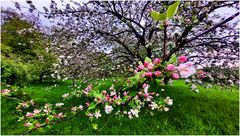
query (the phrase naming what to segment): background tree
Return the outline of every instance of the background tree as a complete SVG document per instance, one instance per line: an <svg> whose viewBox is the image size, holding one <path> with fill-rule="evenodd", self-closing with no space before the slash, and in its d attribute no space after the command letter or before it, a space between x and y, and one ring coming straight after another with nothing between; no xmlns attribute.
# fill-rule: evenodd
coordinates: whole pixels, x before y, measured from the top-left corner
<svg viewBox="0 0 240 136"><path fill-rule="evenodd" d="M11 84L16 84L21 86L26 83L34 79L39 78L39 81L43 81L42 80L43 75L51 71L52 64L54 61L54 55L50 52L45 52L45 48L49 46L49 42L46 39L37 28L34 27L31 23L27 21L22 19L20 15L10 10L2 10L3 20L1 36L2 42L1 48L2 52L1 59L2 57L2 70L1 68L2 75L1 77L4 82Z"/></svg>

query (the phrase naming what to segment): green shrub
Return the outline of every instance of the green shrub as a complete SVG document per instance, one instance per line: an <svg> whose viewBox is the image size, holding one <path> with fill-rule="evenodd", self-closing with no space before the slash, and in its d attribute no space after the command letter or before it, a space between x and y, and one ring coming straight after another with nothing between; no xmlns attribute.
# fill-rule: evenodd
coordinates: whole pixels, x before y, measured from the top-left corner
<svg viewBox="0 0 240 136"><path fill-rule="evenodd" d="M17 85L22 87L23 86L30 82L33 78L31 75L32 75L31 68L32 70L32 65L28 63L17 62L13 60L5 58L2 58L1 63L1 81L11 85Z"/></svg>

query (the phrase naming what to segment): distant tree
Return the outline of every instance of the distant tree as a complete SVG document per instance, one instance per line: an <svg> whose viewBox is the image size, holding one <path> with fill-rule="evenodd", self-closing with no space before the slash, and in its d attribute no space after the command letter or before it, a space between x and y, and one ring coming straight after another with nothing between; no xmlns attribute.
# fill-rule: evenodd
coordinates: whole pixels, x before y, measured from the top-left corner
<svg viewBox="0 0 240 136"><path fill-rule="evenodd" d="M27 82L33 79L39 78L40 83L43 76L51 71L52 64L53 64L55 59L54 54L50 52L46 52L45 49L49 46L49 42L46 37L44 37L38 29L34 27L31 23L27 21L22 19L19 14L13 12L8 10L2 10L3 19L3 23L1 26L2 29L1 34L2 43L1 47L2 69L1 68L2 74L2 80L8 82L6 83L23 85L25 81Z"/></svg>

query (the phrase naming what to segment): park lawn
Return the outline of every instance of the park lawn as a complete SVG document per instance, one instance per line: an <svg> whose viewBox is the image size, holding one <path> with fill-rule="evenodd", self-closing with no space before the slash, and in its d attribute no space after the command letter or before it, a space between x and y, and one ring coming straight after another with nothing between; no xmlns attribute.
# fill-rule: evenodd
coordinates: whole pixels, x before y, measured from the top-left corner
<svg viewBox="0 0 240 136"><path fill-rule="evenodd" d="M36 131L30 134L64 135L65 134L71 135L92 134L126 135L128 134L132 135L137 134L139 135L144 134L176 134L181 135L185 134L192 135L194 134L199 135L211 134L218 135L239 135L239 92L237 88L233 89L232 91L224 89L220 90L218 86L210 89L206 89L202 87L199 87L199 93L195 93L190 91L183 81L175 81L173 86L165 86L166 92L174 101L174 106L172 106L169 112L153 112L153 116L140 114L140 117L131 120L126 117L121 119L111 115L102 117L98 121L99 127L105 126L99 131L93 130L91 124L88 122L86 117L81 116L77 116L65 122L54 125L51 129L47 129L43 132ZM32 97L36 101L41 104L48 102L53 103L61 102L61 98L64 93L71 92L68 87L72 84L69 82L45 82L43 83L34 83L25 88L24 91ZM1 134L22 134L28 130L23 127L23 122L19 122L15 112L16 102L3 98L1 100ZM111 85L109 81L103 81L107 86ZM56 87L51 87L56 84Z"/></svg>

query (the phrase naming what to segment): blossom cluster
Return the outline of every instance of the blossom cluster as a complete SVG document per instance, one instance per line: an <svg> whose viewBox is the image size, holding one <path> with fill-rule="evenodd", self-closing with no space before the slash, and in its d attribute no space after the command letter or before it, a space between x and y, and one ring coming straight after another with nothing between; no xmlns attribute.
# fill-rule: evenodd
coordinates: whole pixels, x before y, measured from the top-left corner
<svg viewBox="0 0 240 136"><path fill-rule="evenodd" d="M136 69L134 72L136 73L134 74L140 73L138 72L142 73L141 77L144 77L151 78L155 76L156 77L163 77L164 79L164 76L170 75L172 79L176 80L180 78L187 78L196 73L196 70L192 62L187 62L187 57L185 56L180 56L178 59L178 63L176 63L180 65L177 66L173 64L168 64L165 66L161 65L161 61L159 58L155 58L153 61L148 59L147 61L145 60L146 61L142 64L141 62L140 64ZM161 68L159 67L165 67L162 71L158 70ZM200 73L202 74L201 76L202 78L205 74L204 72Z"/></svg>
<svg viewBox="0 0 240 136"><path fill-rule="evenodd" d="M10 95L11 91L8 89L3 89L5 90L1 90L1 94L4 95Z"/></svg>

